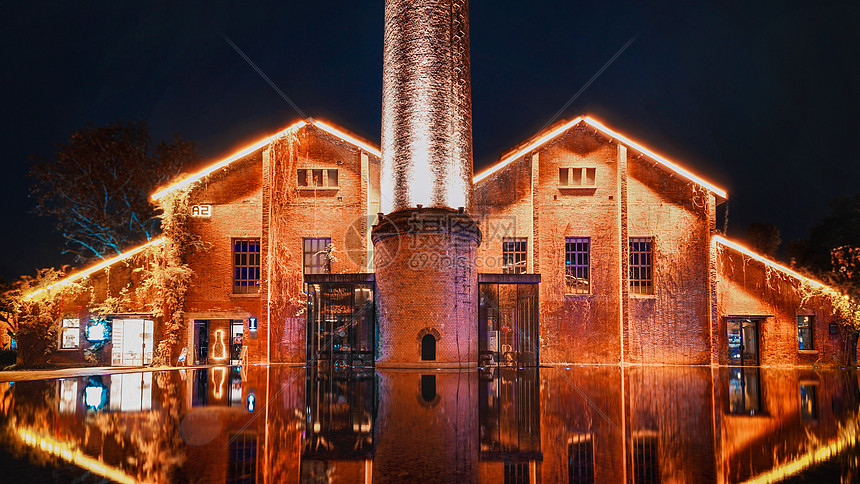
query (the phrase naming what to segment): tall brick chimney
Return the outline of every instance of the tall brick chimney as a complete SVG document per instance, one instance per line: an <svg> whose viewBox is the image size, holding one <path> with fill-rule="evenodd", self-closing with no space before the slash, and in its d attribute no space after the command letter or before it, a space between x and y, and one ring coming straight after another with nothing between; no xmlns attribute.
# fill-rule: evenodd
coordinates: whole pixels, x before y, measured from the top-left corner
<svg viewBox="0 0 860 484"><path fill-rule="evenodd" d="M475 254L481 239L480 230L469 215L472 207L472 154L468 16L468 0L387 0L385 8L382 127L381 206L386 213L372 231L377 287L377 306L379 313L378 366L453 367L477 365L477 274L475 270Z"/></svg>

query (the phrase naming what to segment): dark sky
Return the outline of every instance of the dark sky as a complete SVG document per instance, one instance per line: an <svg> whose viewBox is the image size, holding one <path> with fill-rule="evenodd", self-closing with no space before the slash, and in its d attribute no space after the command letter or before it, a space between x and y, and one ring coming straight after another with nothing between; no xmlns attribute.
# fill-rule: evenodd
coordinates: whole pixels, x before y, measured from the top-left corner
<svg viewBox="0 0 860 484"><path fill-rule="evenodd" d="M821 217L830 198L860 192L860 157L853 143L860 138L860 2L671 3L474 0L470 3L475 164L477 172L496 161L500 153L535 133L635 34L639 36L561 116L567 119L586 112L729 190L729 232L738 235L753 221L775 222L786 241L799 238ZM48 156L70 133L90 122L101 125L117 119L147 121L155 138L167 138L176 133L198 142L202 156L214 160L235 148L289 125L300 117L222 38L228 35L307 115L331 121L377 142L380 136L383 1L318 1L314 2L226 3L188 4L177 2L24 2L4 11L0 68L3 165L0 224L4 229L0 277L8 281L41 267L72 261L59 255L63 243L49 221L32 215L25 174L28 154Z"/></svg>

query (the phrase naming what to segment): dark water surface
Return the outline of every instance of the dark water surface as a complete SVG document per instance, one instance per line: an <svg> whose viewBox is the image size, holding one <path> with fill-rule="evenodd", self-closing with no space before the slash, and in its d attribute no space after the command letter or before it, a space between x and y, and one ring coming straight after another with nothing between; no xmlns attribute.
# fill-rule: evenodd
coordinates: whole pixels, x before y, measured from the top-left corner
<svg viewBox="0 0 860 484"><path fill-rule="evenodd" d="M396 371L253 366L243 370L232 367L120 374L0 384L0 482L216 482L221 483L360 482L663 483L676 482L854 482L858 474L859 395L857 370L786 370L749 368L657 367L585 367L464 371Z"/></svg>

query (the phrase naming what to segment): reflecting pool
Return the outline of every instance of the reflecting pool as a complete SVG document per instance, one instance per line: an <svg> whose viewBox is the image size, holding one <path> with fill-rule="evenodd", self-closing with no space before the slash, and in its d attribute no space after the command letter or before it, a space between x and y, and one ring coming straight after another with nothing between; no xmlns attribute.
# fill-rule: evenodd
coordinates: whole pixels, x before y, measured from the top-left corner
<svg viewBox="0 0 860 484"><path fill-rule="evenodd" d="M79 378L0 383L0 466L3 482L216 482L220 483L421 482L601 483L718 482L853 482L857 480L860 395L857 371L789 370L743 367L577 367L517 369L498 367L473 371L424 371L253 366L245 369L226 367L101 375Z"/></svg>

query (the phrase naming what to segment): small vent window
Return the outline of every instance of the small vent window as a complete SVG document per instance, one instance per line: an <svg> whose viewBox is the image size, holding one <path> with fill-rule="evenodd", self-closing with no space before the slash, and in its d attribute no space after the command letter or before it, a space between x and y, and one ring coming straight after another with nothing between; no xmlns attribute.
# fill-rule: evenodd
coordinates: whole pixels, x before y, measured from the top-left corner
<svg viewBox="0 0 860 484"><path fill-rule="evenodd" d="M338 169L299 169L297 172L297 184L299 188L333 189L338 187Z"/></svg>
<svg viewBox="0 0 860 484"><path fill-rule="evenodd" d="M559 168L559 186L563 188L576 188L583 187L587 188L596 186L596 168L583 167L585 168Z"/></svg>

